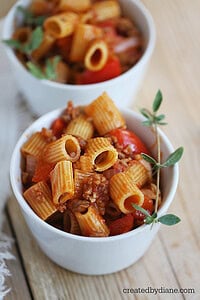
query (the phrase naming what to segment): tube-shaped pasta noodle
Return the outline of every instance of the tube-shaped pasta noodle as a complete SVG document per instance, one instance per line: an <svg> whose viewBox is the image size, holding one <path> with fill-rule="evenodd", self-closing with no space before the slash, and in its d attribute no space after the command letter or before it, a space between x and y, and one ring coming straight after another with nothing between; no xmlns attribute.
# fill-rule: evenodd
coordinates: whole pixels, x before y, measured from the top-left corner
<svg viewBox="0 0 200 300"><path fill-rule="evenodd" d="M31 28L29 27L19 27L21 28L17 28L14 33L13 35L13 39L14 39L22 43L26 43L29 39L31 34Z"/></svg>
<svg viewBox="0 0 200 300"><path fill-rule="evenodd" d="M136 204L140 206L142 205L144 200L144 196L143 194L137 186L137 185L133 183L130 177L125 174L127 173L120 172L122 173L118 173L111 177L110 182L109 189L110 187L110 195L113 201L123 213L127 214L132 212L135 210L132 206L132 203Z"/></svg>
<svg viewBox="0 0 200 300"><path fill-rule="evenodd" d="M56 39L65 37L71 35L74 31L78 21L78 15L72 12L67 12L65 13L64 13L52 16L46 19L44 23L44 28L46 32L56 38Z"/></svg>
<svg viewBox="0 0 200 300"><path fill-rule="evenodd" d="M145 168L143 164L138 161L134 161L134 163L125 171L126 175L130 177L133 183L137 185L140 188L146 183L150 180L149 173L147 169Z"/></svg>
<svg viewBox="0 0 200 300"><path fill-rule="evenodd" d="M105 221L98 212L93 206L90 206L87 211L86 213L82 214L80 212L76 212L75 215L81 229L81 231L84 236L95 237L105 237L109 235L109 230L106 224L105 225Z"/></svg>
<svg viewBox="0 0 200 300"><path fill-rule="evenodd" d="M74 186L73 175L72 162L68 161L61 161L56 164L55 168L51 171L50 176L51 185L52 189L53 201L56 204L61 204L72 198L73 198L74 192Z"/></svg>
<svg viewBox="0 0 200 300"><path fill-rule="evenodd" d="M70 122L65 132L74 136L79 137L85 140L86 140L90 139L93 135L94 129L93 125L87 118L83 116L79 116Z"/></svg>
<svg viewBox="0 0 200 300"><path fill-rule="evenodd" d="M82 194L82 189L84 181L90 176L93 174L90 172L86 172L82 170L76 169L74 169L74 198L80 198Z"/></svg>
<svg viewBox="0 0 200 300"><path fill-rule="evenodd" d="M68 160L74 162L78 160L80 156L80 146L77 139L71 135L64 135L59 139L48 144L43 153L43 159L48 162L51 163L56 163L62 160Z"/></svg>
<svg viewBox="0 0 200 300"><path fill-rule="evenodd" d="M88 11L79 15L79 22L82 23L91 23L89 22L93 19L94 15L93 11L91 10Z"/></svg>
<svg viewBox="0 0 200 300"><path fill-rule="evenodd" d="M45 138L41 133L42 132L37 132L33 134L21 148L22 154L26 155L28 154L38 158L40 157L42 153L45 148L46 145L48 144Z"/></svg>
<svg viewBox="0 0 200 300"><path fill-rule="evenodd" d="M109 19L119 17L121 13L121 11L119 3L117 1L113 1L109 0L111 1L103 1L97 2L93 4L92 9L94 13L94 20L100 22L98 21L103 21Z"/></svg>
<svg viewBox="0 0 200 300"><path fill-rule="evenodd" d="M38 60L44 57L52 47L55 41L55 39L52 35L45 33L43 39L42 43L41 43L37 49L33 51L31 55L33 59L37 61Z"/></svg>
<svg viewBox="0 0 200 300"><path fill-rule="evenodd" d="M108 52L108 47L105 41L101 40L94 40L89 47L85 55L84 62L86 68L93 71L97 71L102 69L105 65L108 59L109 51Z"/></svg>
<svg viewBox="0 0 200 300"><path fill-rule="evenodd" d="M44 182L42 181L32 186L23 193L24 197L33 210L41 219L45 220L52 215L57 211L56 207L52 201L52 197L51 192L49 186Z"/></svg>
<svg viewBox="0 0 200 300"><path fill-rule="evenodd" d="M30 10L32 14L33 12L34 16L40 16L47 15L52 12L55 6L55 1L38 0L34 0L34 2L33 0L30 6Z"/></svg>
<svg viewBox="0 0 200 300"><path fill-rule="evenodd" d="M68 232L72 234L81 235L81 231L79 225L75 216L71 210L67 209L68 210L65 210L63 218L63 226L64 231Z"/></svg>
<svg viewBox="0 0 200 300"><path fill-rule="evenodd" d="M76 12L83 12L90 8L91 4L91 0L60 0L58 6L58 10L62 11L66 11L68 10Z"/></svg>
<svg viewBox="0 0 200 300"><path fill-rule="evenodd" d="M70 60L73 62L77 62L84 61L85 54L89 45L92 40L103 37L102 36L102 29L92 25L86 24L79 24L76 28L76 29L73 36L72 44L70 54Z"/></svg>
<svg viewBox="0 0 200 300"><path fill-rule="evenodd" d="M123 117L112 100L105 91L104 93L95 100L92 103L85 107L85 112L86 112L88 116L92 117L94 125L100 134L100 135L104 135L106 134L113 129L123 127L125 126L125 121Z"/></svg>
<svg viewBox="0 0 200 300"><path fill-rule="evenodd" d="M108 169L115 164L118 158L118 153L116 149L111 145L109 140L107 138L101 137L96 137L98 138L93 138L89 140L88 141L85 154L88 158L88 161L91 167L92 166L97 171L104 171Z"/></svg>
<svg viewBox="0 0 200 300"><path fill-rule="evenodd" d="M86 172L90 172L94 171L94 166L93 166L91 157L86 154L85 154L81 156L80 157L80 167L82 171Z"/></svg>
<svg viewBox="0 0 200 300"><path fill-rule="evenodd" d="M59 61L56 66L56 77L55 81L61 83L67 83L69 76L70 70L67 64L62 61Z"/></svg>

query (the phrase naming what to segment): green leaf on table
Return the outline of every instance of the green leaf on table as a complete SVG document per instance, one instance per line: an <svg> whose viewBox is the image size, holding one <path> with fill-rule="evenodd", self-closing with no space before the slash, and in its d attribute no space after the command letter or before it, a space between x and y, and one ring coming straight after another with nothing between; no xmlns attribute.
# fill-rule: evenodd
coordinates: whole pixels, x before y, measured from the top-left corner
<svg viewBox="0 0 200 300"><path fill-rule="evenodd" d="M176 224L180 222L182 220L179 217L173 214L168 214L164 215L158 218L158 221L163 224L166 225L171 226Z"/></svg>
<svg viewBox="0 0 200 300"><path fill-rule="evenodd" d="M155 97L152 107L154 113L157 112L162 102L163 96L162 98L162 94L160 90L159 89Z"/></svg>
<svg viewBox="0 0 200 300"><path fill-rule="evenodd" d="M178 162L181 158L183 154L184 149L182 148L184 147L179 147L179 148L172 153L171 153L167 159L162 165L162 167L166 167L171 166Z"/></svg>

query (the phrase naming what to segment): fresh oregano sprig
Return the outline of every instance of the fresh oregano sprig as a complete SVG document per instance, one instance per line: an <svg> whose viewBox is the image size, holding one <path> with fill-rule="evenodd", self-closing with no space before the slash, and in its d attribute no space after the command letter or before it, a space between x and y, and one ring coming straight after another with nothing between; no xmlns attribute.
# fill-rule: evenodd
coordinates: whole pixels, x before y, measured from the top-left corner
<svg viewBox="0 0 200 300"><path fill-rule="evenodd" d="M156 136L157 150L157 160L150 156L144 153L141 154L144 159L152 165L153 173L156 173L156 184L157 188L156 192L155 211L151 216L148 211L141 207L135 204L132 204L135 209L141 211L145 216L144 220L145 224L154 224L159 222L166 225L172 225L176 224L180 222L180 218L173 214L167 214L160 217L157 216L158 206L159 200L160 178L160 169L162 168L171 166L177 163L181 159L183 152L183 147L179 147L179 148L169 155L165 162L161 162L161 157L160 136L158 130L158 125L165 125L168 123L163 122L165 115L163 114L158 115L157 113L161 105L163 98L162 94L159 89L153 102L152 108L152 112L144 108L140 110L143 116L147 119L143 123L144 126L148 126L153 128Z"/></svg>

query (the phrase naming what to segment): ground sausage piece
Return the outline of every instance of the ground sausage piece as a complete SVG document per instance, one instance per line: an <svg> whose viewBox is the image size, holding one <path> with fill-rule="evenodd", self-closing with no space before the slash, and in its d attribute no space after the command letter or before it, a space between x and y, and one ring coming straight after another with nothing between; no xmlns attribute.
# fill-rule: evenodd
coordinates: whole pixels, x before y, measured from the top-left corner
<svg viewBox="0 0 200 300"><path fill-rule="evenodd" d="M85 181L83 185L83 193L82 195L83 199L90 201L90 202L95 204L98 208L100 214L103 215L105 214L105 207L107 203L109 200L109 195L108 184L109 182L103 174L98 174L96 173L85 179Z"/></svg>

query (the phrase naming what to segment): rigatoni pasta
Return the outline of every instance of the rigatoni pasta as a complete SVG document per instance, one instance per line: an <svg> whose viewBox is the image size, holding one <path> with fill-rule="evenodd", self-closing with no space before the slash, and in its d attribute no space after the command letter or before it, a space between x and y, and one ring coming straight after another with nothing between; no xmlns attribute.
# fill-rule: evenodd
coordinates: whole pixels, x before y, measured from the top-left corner
<svg viewBox="0 0 200 300"><path fill-rule="evenodd" d="M107 1L102 1L94 3L93 7L92 8L94 12L94 19L97 21L106 21L104 20L115 18L120 16L121 12L120 6L118 2L116 1L109 0Z"/></svg>
<svg viewBox="0 0 200 300"><path fill-rule="evenodd" d="M50 163L56 163L62 160L68 160L74 162L78 160L80 155L80 146L76 138L71 135L66 134L68 135L65 135L59 139L48 144L45 148L43 152L43 154L44 160Z"/></svg>
<svg viewBox="0 0 200 300"><path fill-rule="evenodd" d="M100 135L104 135L112 130L112 129L124 127L125 125L125 121L123 117L112 100L105 91L101 96L100 96L94 101L92 103L85 107L85 110L86 114L92 118L95 126Z"/></svg>
<svg viewBox="0 0 200 300"><path fill-rule="evenodd" d="M32 186L24 192L23 196L34 211L41 219L46 220L56 212L57 210L56 206L54 205L52 201L52 197L50 189L47 183L42 181Z"/></svg>
<svg viewBox="0 0 200 300"><path fill-rule="evenodd" d="M82 231L85 236L94 237L105 237L109 235L109 229L105 223L105 221L98 212L99 211L92 206L90 206L87 211L88 212L81 214L83 213L76 212L75 215L80 227Z"/></svg>
<svg viewBox="0 0 200 300"><path fill-rule="evenodd" d="M83 12L89 9L91 5L91 0L78 0L74 1L70 0L59 0L58 3L58 10L62 11L66 11L71 10L75 12Z"/></svg>
<svg viewBox="0 0 200 300"><path fill-rule="evenodd" d="M55 168L51 171L50 176L51 185L53 198L53 202L56 204L61 204L72 198L73 198L74 192L74 183L73 176L72 165L71 161L61 161L56 164Z"/></svg>
<svg viewBox="0 0 200 300"><path fill-rule="evenodd" d="M138 161L134 161L134 162L126 171L126 175L130 177L132 181L133 182L140 188L146 183L150 180L149 173L147 169L145 168L143 164Z"/></svg>
<svg viewBox="0 0 200 300"><path fill-rule="evenodd" d="M84 62L85 65L88 70L97 71L101 70L105 65L108 59L109 52L107 44L102 40L94 40L90 45L85 55Z"/></svg>
<svg viewBox="0 0 200 300"><path fill-rule="evenodd" d="M126 214L134 211L134 209L131 203L136 204L139 206L142 206L144 200L144 196L140 189L137 186L125 172L121 173L119 173L113 176L110 181L110 195L112 199L117 206L120 210L121 211Z"/></svg>
<svg viewBox="0 0 200 300"><path fill-rule="evenodd" d="M79 137L83 139L83 140L87 140L91 138L92 138L94 131L94 127L91 121L87 120L89 119L82 115L81 115L70 122L66 129L66 134L70 134L76 137Z"/></svg>
<svg viewBox="0 0 200 300"><path fill-rule="evenodd" d="M42 132L37 132L33 134L23 146L21 149L22 153L28 155L28 154L38 158L40 157L44 149L48 143L47 142L45 138L41 133Z"/></svg>
<svg viewBox="0 0 200 300"><path fill-rule="evenodd" d="M78 23L78 15L72 12L67 12L58 15L52 16L46 19L44 23L44 28L46 32L56 38L56 39L66 37L70 35L74 32L76 24Z"/></svg>
<svg viewBox="0 0 200 300"><path fill-rule="evenodd" d="M154 211L154 204L157 191L159 195L159 206L161 202L161 193L156 187L150 164L144 164L141 153L149 154L149 151L140 139L132 131L125 129L126 125L124 118L107 94L103 94L85 107L74 108L72 102L69 102L67 108L52 123L49 130L44 128L39 132L34 133L23 145L21 151L24 164L22 173L24 188L24 198L37 215L48 223L69 233L93 237L105 237L126 232L143 224L145 216L140 212L136 212L133 204L146 208L147 203L150 214ZM126 222L127 219L130 223L128 227L120 227L121 222ZM59 216L59 220L55 221L55 213ZM114 121L109 115L115 113Z"/></svg>
<svg viewBox="0 0 200 300"><path fill-rule="evenodd" d="M84 61L85 55L88 47L91 41L97 38L101 38L103 34L102 29L96 26L88 24L79 24L77 26L73 36L71 48L70 53L70 60L73 62L79 62Z"/></svg>
<svg viewBox="0 0 200 300"><path fill-rule="evenodd" d="M91 139L90 139L87 144L85 154L88 158L88 162L91 167L91 169L101 172L106 170L113 166L116 162L118 158L118 154L115 148L113 147L108 139L103 137L99 137Z"/></svg>

